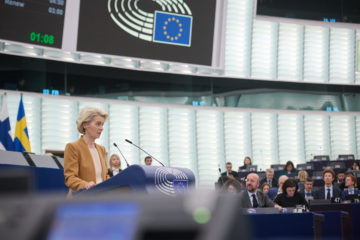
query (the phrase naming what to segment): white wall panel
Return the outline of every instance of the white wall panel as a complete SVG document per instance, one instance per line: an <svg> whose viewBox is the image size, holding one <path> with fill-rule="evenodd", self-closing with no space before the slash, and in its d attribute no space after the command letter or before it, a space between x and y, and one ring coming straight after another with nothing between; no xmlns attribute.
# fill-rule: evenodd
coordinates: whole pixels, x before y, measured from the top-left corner
<svg viewBox="0 0 360 240"><path fill-rule="evenodd" d="M217 180L219 176L218 168L220 164L223 164L225 160L224 157L224 147L223 124L223 113L219 111L203 110L197 110L196 115L196 129L197 149L198 171L198 186L205 188L214 188L214 184Z"/></svg>
<svg viewBox="0 0 360 240"><path fill-rule="evenodd" d="M355 31L351 29L331 28L330 31L330 43L329 70L330 74L329 78L329 82L334 83L339 83L350 84L354 83L355 53L355 44L354 46L355 38Z"/></svg>
<svg viewBox="0 0 360 240"><path fill-rule="evenodd" d="M253 0L228 0L226 20L225 41L225 70L227 75L235 75L243 77L249 77L250 75L251 39L253 15Z"/></svg>
<svg viewBox="0 0 360 240"><path fill-rule="evenodd" d="M338 155L345 154L356 154L356 145L355 130L354 132L355 126L355 116L341 116L337 115L335 116L330 116L330 128L331 150L331 159L337 159Z"/></svg>
<svg viewBox="0 0 360 240"><path fill-rule="evenodd" d="M197 178L196 140L196 128L195 111L191 109L169 108L168 113L168 138L169 160L169 166L174 167L188 168L192 170Z"/></svg>
<svg viewBox="0 0 360 240"><path fill-rule="evenodd" d="M303 67L303 49L304 27L303 25L280 23L279 26L279 33L278 56L278 79L286 80L290 81L301 81L303 76L302 77Z"/></svg>
<svg viewBox="0 0 360 240"><path fill-rule="evenodd" d="M125 139L132 141L137 144L139 143L138 114L138 106L119 104L109 104L109 138L108 161L112 153L120 156L121 160L122 169L126 169L126 162L118 151L112 143L116 143L122 153L125 157L129 164L143 164L139 158L139 150L125 141Z"/></svg>
<svg viewBox="0 0 360 240"><path fill-rule="evenodd" d="M280 113L282 114L278 114L278 133L279 155L279 160L280 164L284 164L291 159L295 165L301 163L305 163L306 161L305 157L304 134L304 130L303 115L299 114L286 114Z"/></svg>
<svg viewBox="0 0 360 240"><path fill-rule="evenodd" d="M309 82L328 82L329 74L329 29L327 28L316 26L305 26L304 49L304 71L303 75L304 81Z"/></svg>
<svg viewBox="0 0 360 240"><path fill-rule="evenodd" d="M319 155L330 155L330 139L329 128L330 130L329 121L329 115L319 115L305 114L304 117L304 122L305 144L305 155L307 161L312 160L314 156Z"/></svg>
<svg viewBox="0 0 360 240"><path fill-rule="evenodd" d="M139 109L139 142L137 145L141 146L142 148L164 164L165 166L169 166L168 157L168 137L167 112L167 108L163 107L153 107L141 106ZM140 151L140 162L144 165L144 159L147 155ZM153 166L159 166L160 164L153 160Z"/></svg>
<svg viewBox="0 0 360 240"><path fill-rule="evenodd" d="M252 42L251 77L257 78L272 79L277 79L277 60L278 38L278 23L274 22L270 22L255 20L253 24Z"/></svg>
<svg viewBox="0 0 360 240"><path fill-rule="evenodd" d="M234 172L237 171L239 167L243 165L243 160L245 156L252 156L251 137L251 117L249 112L232 112L228 111L224 113L224 128L225 150L225 154L226 162L232 162ZM221 165L221 168L224 169L226 165Z"/></svg>
<svg viewBox="0 0 360 240"><path fill-rule="evenodd" d="M275 164L279 163L278 150L277 127L277 113L260 113L256 112L251 114L251 121L252 143L252 150L253 154L252 163L258 166L258 170L264 170L270 166L271 164Z"/></svg>
<svg viewBox="0 0 360 240"><path fill-rule="evenodd" d="M72 142L77 140L79 136L76 125L76 121L78 114L78 104L76 101L66 100L55 98L42 98L42 121L41 125L42 145L42 149L44 153L46 149L51 150L55 150L64 151L66 143Z"/></svg>

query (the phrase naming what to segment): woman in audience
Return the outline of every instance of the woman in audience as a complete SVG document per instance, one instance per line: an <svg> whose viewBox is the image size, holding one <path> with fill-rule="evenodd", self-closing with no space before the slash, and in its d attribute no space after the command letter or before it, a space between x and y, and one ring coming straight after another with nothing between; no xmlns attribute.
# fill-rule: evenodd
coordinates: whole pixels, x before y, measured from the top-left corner
<svg viewBox="0 0 360 240"><path fill-rule="evenodd" d="M352 170L359 171L360 169L359 162L354 161L350 170Z"/></svg>
<svg viewBox="0 0 360 240"><path fill-rule="evenodd" d="M260 188L261 191L265 194L267 194L270 188L270 185L269 184L265 182L265 183L262 184Z"/></svg>
<svg viewBox="0 0 360 240"><path fill-rule="evenodd" d="M290 176L288 175L296 174L297 172L292 161L288 161L284 167L284 168L280 173L280 175L285 175Z"/></svg>
<svg viewBox="0 0 360 240"><path fill-rule="evenodd" d="M108 170L108 175L111 177L115 176L122 171L121 168L121 164L120 157L116 154L112 154L109 160L109 164L110 166Z"/></svg>
<svg viewBox="0 0 360 240"><path fill-rule="evenodd" d="M298 205L303 205L308 209L309 207L307 202L303 196L297 191L298 187L297 181L293 179L289 179L284 182L282 189L283 187L283 191L281 194L277 195L274 201L274 202L282 207L295 207Z"/></svg>
<svg viewBox="0 0 360 240"><path fill-rule="evenodd" d="M246 170L248 166L251 166L252 165L251 160L252 159L248 156L247 155L244 159L244 165L239 168L242 170Z"/></svg>
<svg viewBox="0 0 360 240"><path fill-rule="evenodd" d="M351 173L349 173L346 175L345 182L345 189L342 193L342 200L346 200L348 195L358 195L360 193L358 189L357 188L357 180L355 176Z"/></svg>
<svg viewBox="0 0 360 240"><path fill-rule="evenodd" d="M298 176L298 191L300 191L304 190L304 186L305 182L308 177L308 173L304 170L300 170L302 171L299 171Z"/></svg>
<svg viewBox="0 0 360 240"><path fill-rule="evenodd" d="M221 192L226 193L236 194L240 193L242 189L242 185L238 180L234 179L228 179L224 184L221 189Z"/></svg>
<svg viewBox="0 0 360 240"><path fill-rule="evenodd" d="M85 107L80 112L76 121L78 131L83 135L76 142L68 143L65 148L64 155L64 170L65 184L69 189L68 197L70 197L73 191L77 191L81 189L88 189L108 179L106 157L106 151L104 147L95 143L95 140L100 137L103 130L104 123L109 115L99 108L91 107Z"/></svg>

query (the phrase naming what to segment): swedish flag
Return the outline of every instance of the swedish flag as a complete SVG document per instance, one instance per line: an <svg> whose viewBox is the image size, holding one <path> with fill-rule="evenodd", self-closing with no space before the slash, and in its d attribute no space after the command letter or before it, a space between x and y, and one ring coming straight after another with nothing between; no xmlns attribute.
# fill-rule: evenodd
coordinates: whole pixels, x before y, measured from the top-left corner
<svg viewBox="0 0 360 240"><path fill-rule="evenodd" d="M26 120L25 112L23 104L22 95L21 97L18 112L14 139L15 151L22 152L31 152L29 137Z"/></svg>
<svg viewBox="0 0 360 240"><path fill-rule="evenodd" d="M190 47L191 45L192 16L168 13L159 11L155 11L155 20L153 40L155 42L177 45L186 46Z"/></svg>

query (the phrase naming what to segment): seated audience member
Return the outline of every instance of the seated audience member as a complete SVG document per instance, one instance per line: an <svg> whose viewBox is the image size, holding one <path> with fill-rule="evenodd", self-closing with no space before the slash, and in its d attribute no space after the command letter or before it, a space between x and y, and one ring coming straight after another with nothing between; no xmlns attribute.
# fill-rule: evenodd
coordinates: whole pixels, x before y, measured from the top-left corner
<svg viewBox="0 0 360 240"><path fill-rule="evenodd" d="M152 157L148 156L147 155L144 159L144 162L146 166L151 166L152 164Z"/></svg>
<svg viewBox="0 0 360 240"><path fill-rule="evenodd" d="M221 192L226 193L237 194L241 192L242 188L242 186L240 182L235 179L228 179L224 184L221 189Z"/></svg>
<svg viewBox="0 0 360 240"><path fill-rule="evenodd" d="M314 199L326 199L330 200L332 198L336 198L341 197L341 191L337 186L332 184L335 178L335 172L330 168L326 168L323 172L323 179L325 183L325 185L317 190L314 194Z"/></svg>
<svg viewBox="0 0 360 240"><path fill-rule="evenodd" d="M354 161L351 168L350 169L350 170L359 171L360 170L360 166L359 162L355 161Z"/></svg>
<svg viewBox="0 0 360 240"><path fill-rule="evenodd" d="M276 204L275 204L269 199L267 195L260 191L258 191L259 183L259 176L255 173L251 173L247 175L246 184L246 190L241 192L240 193L240 198L241 204L243 208L254 208L275 207L279 209L281 212L282 208L281 207Z"/></svg>
<svg viewBox="0 0 360 240"><path fill-rule="evenodd" d="M111 177L116 176L119 172L120 174L121 168L121 164L120 157L116 154L112 154L110 158L109 163L110 166L108 170L108 175Z"/></svg>
<svg viewBox="0 0 360 240"><path fill-rule="evenodd" d="M222 177L226 176L227 177L233 179L238 178L238 173L232 170L232 164L231 162L227 162L226 165L226 171L221 174Z"/></svg>
<svg viewBox="0 0 360 240"><path fill-rule="evenodd" d="M343 170L339 170L337 174L337 177L334 183L338 188L343 191L345 187L345 171Z"/></svg>
<svg viewBox="0 0 360 240"><path fill-rule="evenodd" d="M246 170L248 166L251 166L252 162L251 163L251 158L247 156L244 158L244 165L238 168L241 170Z"/></svg>
<svg viewBox="0 0 360 240"><path fill-rule="evenodd" d="M275 179L274 178L274 170L271 168L267 169L266 170L266 176L265 178L261 180L260 184L263 185L261 184L268 183L270 186L270 188L277 188L278 186L277 180Z"/></svg>
<svg viewBox="0 0 360 240"><path fill-rule="evenodd" d="M304 185L304 189L299 191L299 192L307 201L312 200L314 199L314 195L312 190L313 184L313 180L311 178L307 178L305 181Z"/></svg>
<svg viewBox="0 0 360 240"><path fill-rule="evenodd" d="M277 195L282 193L282 186L284 182L288 179L288 176L284 175L283 175L279 177L278 182L278 188L270 188L268 194L268 195L271 200L275 199L275 198Z"/></svg>
<svg viewBox="0 0 360 240"><path fill-rule="evenodd" d="M342 194L342 200L346 200L349 194L350 195L356 195L360 194L360 191L356 188L357 186L357 180L355 176L351 173L349 173L346 175L345 182L345 189Z"/></svg>
<svg viewBox="0 0 360 240"><path fill-rule="evenodd" d="M282 187L285 181L288 180L288 176L284 175L283 175L279 177L278 184L278 190L277 194L278 194L282 193L283 189L282 191L283 188Z"/></svg>
<svg viewBox="0 0 360 240"><path fill-rule="evenodd" d="M265 194L267 194L270 188L270 185L269 184L265 182L265 183L262 184L260 188L261 191Z"/></svg>
<svg viewBox="0 0 360 240"><path fill-rule="evenodd" d="M298 172L298 190L300 191L304 189L304 184L306 179L308 178L308 173L304 170L302 170Z"/></svg>
<svg viewBox="0 0 360 240"><path fill-rule="evenodd" d="M307 210L309 208L308 204L304 197L297 191L298 185L295 179L289 179L284 182L284 183L282 187L283 190L281 194L277 195L277 196L274 201L274 202L282 207L296 207L296 205L305 205Z"/></svg>
<svg viewBox="0 0 360 240"><path fill-rule="evenodd" d="M281 172L280 170L280 175L286 175L288 176L292 174L297 174L297 172L292 161L288 161L285 165L283 170Z"/></svg>

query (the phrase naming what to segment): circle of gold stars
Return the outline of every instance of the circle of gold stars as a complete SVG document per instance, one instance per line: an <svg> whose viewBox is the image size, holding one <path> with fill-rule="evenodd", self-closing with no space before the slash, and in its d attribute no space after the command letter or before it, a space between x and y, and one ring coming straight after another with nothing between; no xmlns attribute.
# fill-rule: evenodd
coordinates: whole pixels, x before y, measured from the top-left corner
<svg viewBox="0 0 360 240"><path fill-rule="evenodd" d="M181 37L181 34L183 30L182 28L182 24L180 23L179 19L177 19L174 17L170 18L168 18L167 21L164 22L163 31L164 29L164 35L166 35L166 38L172 41L177 40ZM177 35L173 36L168 35L167 29L167 25L171 23L171 22L175 22L178 25L179 29L179 33Z"/></svg>

